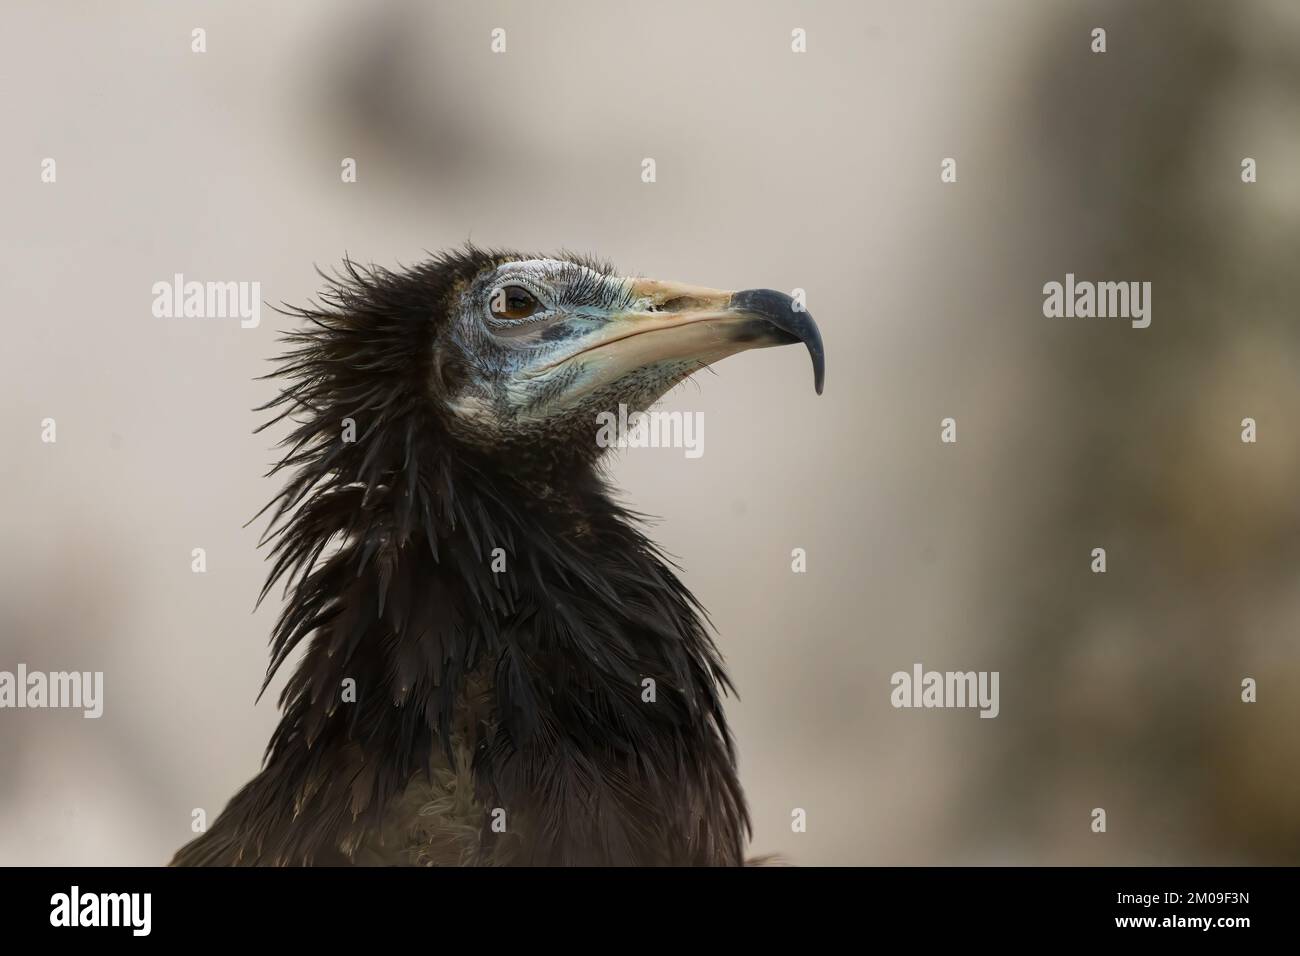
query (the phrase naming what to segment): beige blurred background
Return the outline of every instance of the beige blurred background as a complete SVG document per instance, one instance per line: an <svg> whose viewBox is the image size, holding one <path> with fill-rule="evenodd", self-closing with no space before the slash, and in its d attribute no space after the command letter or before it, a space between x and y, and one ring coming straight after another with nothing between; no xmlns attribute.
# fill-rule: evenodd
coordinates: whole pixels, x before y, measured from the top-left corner
<svg viewBox="0 0 1300 956"><path fill-rule="evenodd" d="M724 287L804 288L827 341L828 389L816 398L806 357L784 348L728 360L665 403L706 416L704 457L657 448L625 452L615 474L711 613L741 698L730 707L755 825L754 848L806 864L1300 863L1300 339L1296 326L1300 216L1300 7L1290 2L569 2L5 3L0 48L4 404L0 409L0 668L104 670L105 715L0 710L0 864L161 864L188 838L193 807L213 815L255 771L276 718L273 692L255 706L277 599L251 612L265 569L249 519L276 489L263 476L276 435L252 435L281 318L264 309L262 324L153 318L151 284L171 278L260 281L264 300L301 303L319 288L313 267L352 257L390 266L466 240L538 251L572 248L611 258L625 271ZM889 676L912 667L1000 671L1001 715L891 709ZM1153 282L1153 326L1042 317L1042 284L1065 276ZM1108 574L1089 573L1090 550L1108 549ZM958 444L938 442L943 417L958 419ZM958 183L939 183L942 158L958 159ZM1258 444L1239 441L1244 416L1259 421ZM1108 53L1089 52L1094 26L1108 29ZM190 573L191 548L207 549L208 573ZM1259 183L1240 182L1244 156L1259 161ZM790 573L793 547L808 549L808 573ZM1245 676L1259 681L1259 703L1239 701ZM342 158L358 160L358 183L340 183ZM57 419L58 444L40 442L42 418ZM57 159L57 184L40 183L42 158ZM1108 810L1108 833L1090 832L1092 808ZM641 158L657 159L658 182L640 182ZM492 28L507 30L507 54L489 52ZM808 53L790 53L792 28L807 30ZM192 28L207 29L207 53L190 52ZM790 832L794 807L807 810L807 833Z"/></svg>

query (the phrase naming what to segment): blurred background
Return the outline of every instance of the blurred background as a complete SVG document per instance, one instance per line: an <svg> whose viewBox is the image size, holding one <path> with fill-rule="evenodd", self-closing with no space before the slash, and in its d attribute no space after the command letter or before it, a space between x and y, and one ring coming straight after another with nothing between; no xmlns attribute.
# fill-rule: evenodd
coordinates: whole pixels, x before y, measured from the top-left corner
<svg viewBox="0 0 1300 956"><path fill-rule="evenodd" d="M282 318L264 308L261 325L153 317L151 285L171 279L258 281L265 301L303 303L342 254L392 267L466 240L539 252L570 248L610 258L624 271L721 287L804 288L827 342L828 389L815 397L805 355L774 349L727 361L667 399L665 407L705 413L704 457L661 448L624 451L614 474L710 612L741 699L729 707L755 823L753 853L779 852L797 864L1300 863L1300 339L1296 327L1300 218L1300 6L1286 0L1191 2L404 2L5 3L1 33L0 276L6 303L0 414L0 670L103 670L106 712L0 710L0 864L162 864L189 836L193 808L214 815L259 766L281 681L255 706L278 600L251 611L266 569L249 519L271 495L274 434L253 435ZM889 676L919 661L928 669L1000 671L1001 714L891 708ZM1070 272L1082 279L1152 281L1152 324L1042 317L1043 285ZM940 444L940 419L957 419L958 443ZM1092 548L1107 548L1108 573L1090 573ZM1258 703L1241 703L1242 678L1258 680ZM794 547L807 549L808 573L790 573ZM1258 183L1241 182L1242 158L1258 160ZM939 182L944 157L957 159L957 183ZM1258 421L1258 443L1239 440L1245 416ZM1107 53L1091 53L1093 27L1107 29ZM207 573L190 572L194 547L207 549ZM57 183L40 182L43 158L57 160ZM340 182L343 158L357 160L357 183ZM641 182L642 158L657 160L657 183ZM1107 833L1090 831L1094 807L1107 809ZM57 444L40 441L45 417L57 419ZM791 832L792 809L807 810L807 833ZM193 28L206 29L207 53L191 53ZM807 30L807 53L790 52L795 27ZM507 31L504 55L489 48L496 27Z"/></svg>

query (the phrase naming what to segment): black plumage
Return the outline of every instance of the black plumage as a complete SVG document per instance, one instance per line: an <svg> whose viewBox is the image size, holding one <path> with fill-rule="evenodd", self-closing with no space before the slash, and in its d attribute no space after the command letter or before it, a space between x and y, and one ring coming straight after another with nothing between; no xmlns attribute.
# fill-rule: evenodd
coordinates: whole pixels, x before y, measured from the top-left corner
<svg viewBox="0 0 1300 956"><path fill-rule="evenodd" d="M400 273L348 264L314 306L289 311L303 322L275 371L283 390L266 408L293 423L277 471L290 476L269 507L273 565L263 595L282 582L287 600L272 637L267 682L300 647L304 651L279 700L283 714L259 774L236 795L208 831L178 851L172 864L741 864L750 825L721 700L730 688L702 610L632 514L617 503L602 472L590 413L615 398L644 406L703 362L676 358L582 392L557 387L534 354L513 341L536 330L476 310L484 279L516 268L529 289L544 285L546 328L577 326L615 342L610 326L631 309L659 328L679 302L577 256L540 259L468 248ZM747 315L748 335L761 320L772 344L812 339L811 323ZM530 376L546 380L547 397L501 398ZM566 381L592 372L569 346Z"/></svg>

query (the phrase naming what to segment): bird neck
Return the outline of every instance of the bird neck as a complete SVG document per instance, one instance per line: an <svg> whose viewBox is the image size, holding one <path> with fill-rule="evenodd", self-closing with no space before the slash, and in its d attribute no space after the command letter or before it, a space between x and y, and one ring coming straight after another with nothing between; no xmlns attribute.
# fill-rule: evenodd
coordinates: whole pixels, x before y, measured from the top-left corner
<svg viewBox="0 0 1300 956"><path fill-rule="evenodd" d="M482 463L427 456L414 468L392 471L386 484L338 486L307 501L293 520L279 560L315 561L331 536L344 535L342 548L298 577L273 639L272 671L309 635L308 649L280 697L284 715L267 753L299 813L311 806L321 838L355 849L413 777L437 763L456 768L468 759L482 820L479 857L494 862L589 863L740 863L749 824L721 700L728 682L694 598L590 466L558 483L552 474L528 483L498 475Z"/></svg>

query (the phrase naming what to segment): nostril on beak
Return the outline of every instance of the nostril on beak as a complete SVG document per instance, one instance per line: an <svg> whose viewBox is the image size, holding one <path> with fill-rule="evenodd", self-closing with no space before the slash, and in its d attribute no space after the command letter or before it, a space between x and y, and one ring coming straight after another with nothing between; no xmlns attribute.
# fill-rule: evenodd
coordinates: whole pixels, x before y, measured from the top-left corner
<svg viewBox="0 0 1300 956"><path fill-rule="evenodd" d="M667 300L660 304L659 311L666 312L674 312L683 311L702 306L703 302L698 297L687 295L679 295Z"/></svg>

